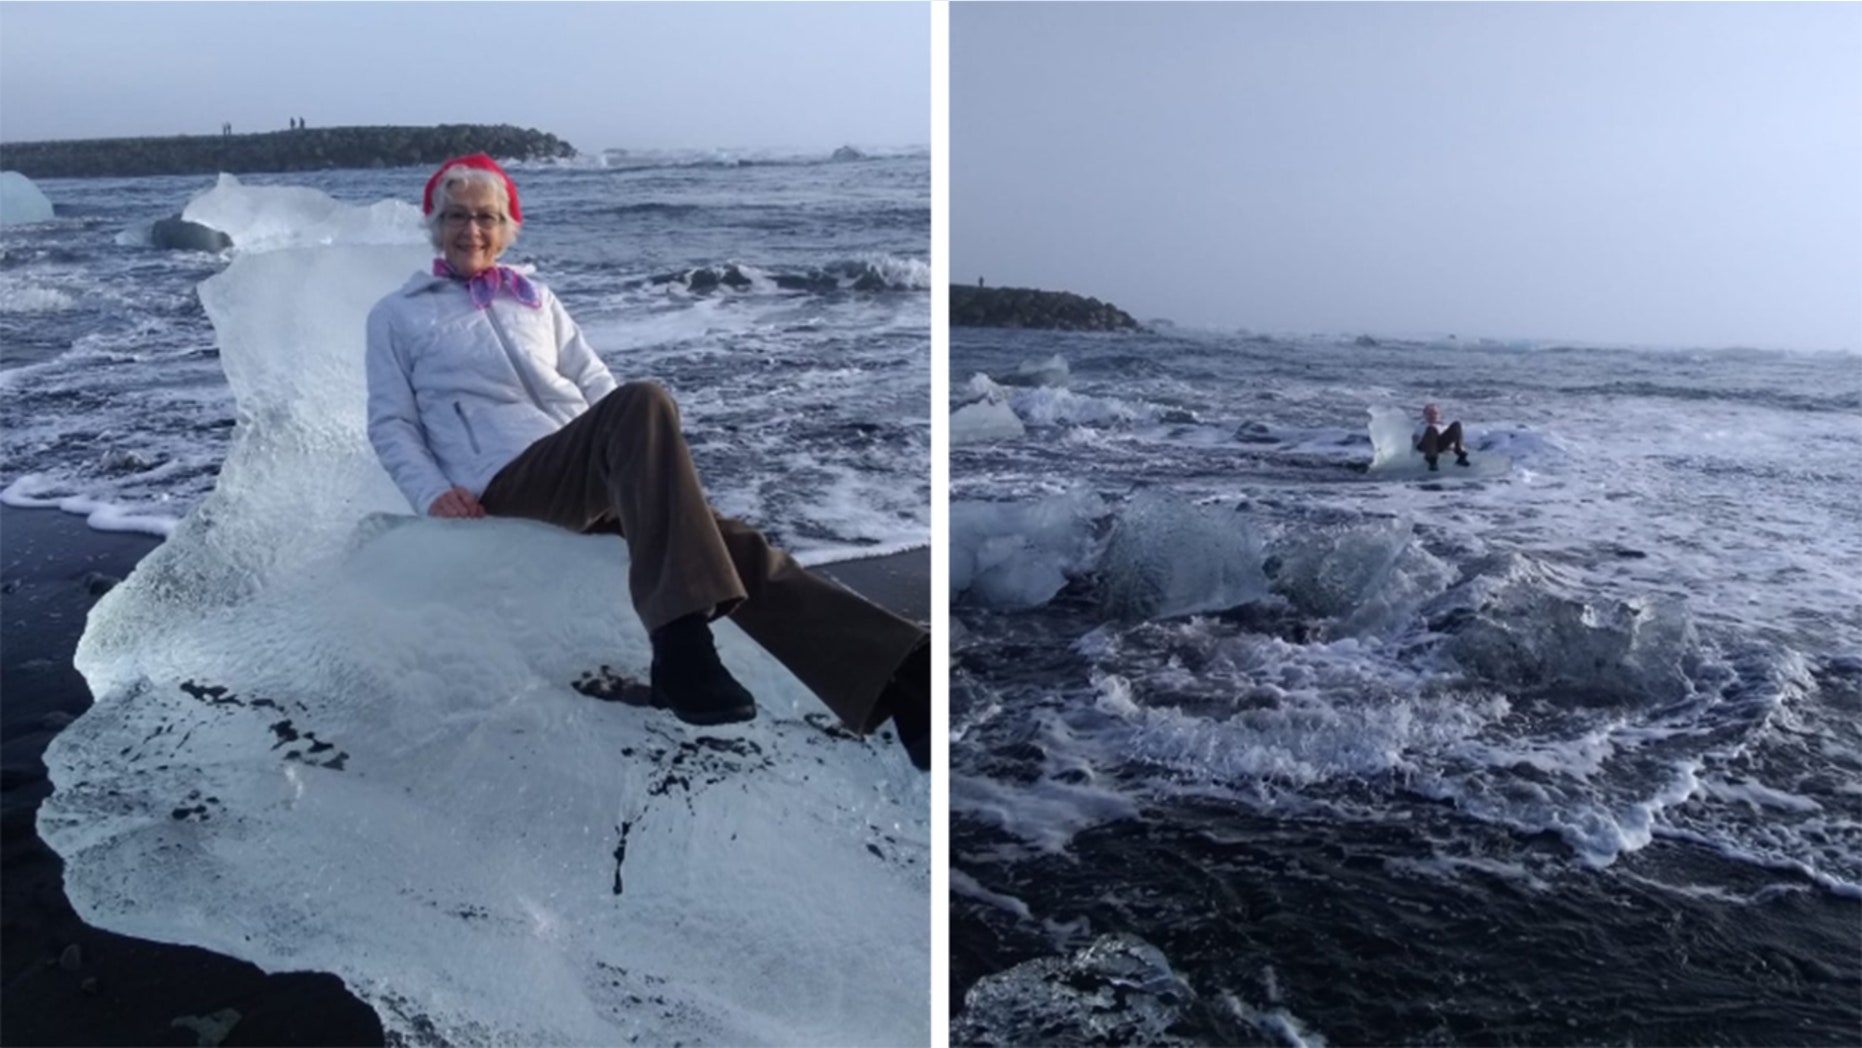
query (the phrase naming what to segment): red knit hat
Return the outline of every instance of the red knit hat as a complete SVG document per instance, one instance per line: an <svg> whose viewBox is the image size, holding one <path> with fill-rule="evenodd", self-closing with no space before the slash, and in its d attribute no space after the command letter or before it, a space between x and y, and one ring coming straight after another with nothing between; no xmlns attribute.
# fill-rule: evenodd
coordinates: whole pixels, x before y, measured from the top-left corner
<svg viewBox="0 0 1862 1048"><path fill-rule="evenodd" d="M442 164L426 184L423 200L423 214L431 214L434 206L433 199L442 174L452 167L460 166L488 171L495 174L503 181L509 204L509 217L512 222L521 224L523 219L516 185L506 172L487 154L481 153L449 160Z"/></svg>

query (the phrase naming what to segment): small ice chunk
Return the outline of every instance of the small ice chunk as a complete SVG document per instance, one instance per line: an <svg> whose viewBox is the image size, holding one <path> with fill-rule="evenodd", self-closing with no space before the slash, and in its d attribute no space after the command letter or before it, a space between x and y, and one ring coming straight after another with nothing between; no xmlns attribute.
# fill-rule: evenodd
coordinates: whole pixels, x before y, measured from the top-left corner
<svg viewBox="0 0 1862 1048"><path fill-rule="evenodd" d="M1247 516L1224 508L1191 505L1175 497L1143 490L1120 511L1101 568L1101 601L1108 614L1124 618L1164 618L1225 609L1264 598L1268 593L1260 538Z"/></svg>
<svg viewBox="0 0 1862 1048"><path fill-rule="evenodd" d="M965 996L963 1011L952 1021L952 1042L966 1044L1131 1044L1176 1045L1188 1043L1169 1032L1197 1002L1195 991L1175 972L1160 949L1134 935L1119 933L1102 936L1069 957L1038 957L979 980Z"/></svg>
<svg viewBox="0 0 1862 1048"><path fill-rule="evenodd" d="M41 190L27 177L17 171L0 171L0 227L50 221L54 216L53 205Z"/></svg>
<svg viewBox="0 0 1862 1048"><path fill-rule="evenodd" d="M957 502L950 509L950 575L952 596L995 607L1035 607L1051 599L1066 585L1068 579L1090 570L1097 557L1096 520L1105 514L1104 501L1091 492L1081 491L1028 503Z"/></svg>
<svg viewBox="0 0 1862 1048"><path fill-rule="evenodd" d="M225 233L243 254L297 247L328 245L427 245L419 211L410 203L387 199L365 207L343 203L316 189L303 186L243 186L234 175L222 173L215 186L190 200L180 218Z"/></svg>
<svg viewBox="0 0 1862 1048"><path fill-rule="evenodd" d="M1009 405L999 402L979 401L960 408L952 414L950 421L950 441L953 445L1019 439L1025 435L1025 427Z"/></svg>

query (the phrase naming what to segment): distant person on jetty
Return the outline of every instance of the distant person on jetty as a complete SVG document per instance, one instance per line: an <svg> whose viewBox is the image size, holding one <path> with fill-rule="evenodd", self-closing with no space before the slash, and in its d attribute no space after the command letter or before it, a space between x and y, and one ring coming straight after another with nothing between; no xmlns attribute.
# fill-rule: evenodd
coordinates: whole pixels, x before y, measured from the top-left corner
<svg viewBox="0 0 1862 1048"><path fill-rule="evenodd" d="M1443 428L1441 424L1441 413L1437 404L1429 403L1423 407L1424 427L1415 435L1414 446L1424 455L1429 471L1435 471L1438 467L1438 456L1444 450L1452 450L1456 456L1456 465L1465 467L1470 465L1463 441L1462 423L1456 421Z"/></svg>
<svg viewBox="0 0 1862 1048"><path fill-rule="evenodd" d="M631 599L650 635L652 703L693 724L720 724L753 719L754 699L719 661L708 622L727 615L806 684L850 729L867 734L891 718L915 766L929 768L931 654L926 630L803 568L747 524L717 515L706 501L670 393L652 382L618 383L549 288L497 260L515 239L524 220L516 185L489 156L479 154L447 161L427 182L422 205L437 260L375 306L367 322L368 430L384 468L418 511L441 518L524 517L579 532L621 534L629 541Z"/></svg>

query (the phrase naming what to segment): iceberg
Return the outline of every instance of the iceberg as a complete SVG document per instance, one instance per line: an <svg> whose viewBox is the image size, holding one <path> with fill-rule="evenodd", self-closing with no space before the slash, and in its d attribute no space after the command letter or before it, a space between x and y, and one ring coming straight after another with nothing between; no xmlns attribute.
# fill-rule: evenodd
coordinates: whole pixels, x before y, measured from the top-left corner
<svg viewBox="0 0 1862 1048"><path fill-rule="evenodd" d="M1137 493L1120 511L1101 563L1101 605L1108 615L1129 620L1162 619L1223 610L1268 597L1262 539L1253 521L1231 510L1191 504L1173 496L1146 489Z"/></svg>
<svg viewBox="0 0 1862 1048"><path fill-rule="evenodd" d="M953 412L950 418L950 441L952 445L1021 439L1025 434L1025 428L1009 404L1004 390L985 375L977 372L968 382L965 392L968 402Z"/></svg>
<svg viewBox="0 0 1862 1048"><path fill-rule="evenodd" d="M1368 429L1373 448L1373 457L1367 473L1379 479L1427 480L1485 480L1504 476L1511 472L1516 450L1503 434L1478 435L1470 429L1463 438L1471 460L1470 467L1448 466L1449 457L1442 458L1440 472L1428 471L1422 453L1415 447L1419 422L1402 408L1388 405L1368 407L1370 418Z"/></svg>
<svg viewBox="0 0 1862 1048"><path fill-rule="evenodd" d="M221 173L215 186L191 198L179 218L226 234L240 251L261 252L297 246L426 243L419 209L404 201L385 200L366 207L344 204L315 189L302 186L245 186L232 174Z"/></svg>
<svg viewBox="0 0 1862 1048"><path fill-rule="evenodd" d="M949 512L949 575L951 599L996 608L1029 608L1044 604L1064 589L1070 579L1090 571L1100 555L1096 521L1106 513L1105 501L1093 492L1083 488L1026 503L952 502Z"/></svg>
<svg viewBox="0 0 1862 1048"><path fill-rule="evenodd" d="M1369 431L1373 447L1372 471L1379 471L1420 461L1420 454L1414 446L1416 424L1409 413L1401 408L1385 405L1369 407L1370 420Z"/></svg>
<svg viewBox="0 0 1862 1048"><path fill-rule="evenodd" d="M0 226L20 225L48 221L54 217L53 205L41 190L27 177L17 171L0 171Z"/></svg>
<svg viewBox="0 0 1862 1048"><path fill-rule="evenodd" d="M951 414L950 421L950 444L956 445L1021 439L1025 434L1025 428L1012 408L1006 403L985 401L965 405Z"/></svg>
<svg viewBox="0 0 1862 1048"><path fill-rule="evenodd" d="M76 658L96 701L45 753L54 792L40 808L39 833L64 859L67 895L84 921L114 932L217 950L267 969L332 971L377 1012L395 1043L924 1043L930 1038L929 789L898 747L843 738L801 683L728 622L717 633L722 660L759 696L759 720L730 728L692 730L661 712L580 695L572 686L591 671L644 679L649 644L626 598L626 544L516 520L440 520L412 516L366 443L362 360L366 311L431 257L416 225L376 221L407 205L350 208L308 191L247 190L225 179L212 192L241 250L200 289L238 406L236 432L214 492L92 612Z"/></svg>

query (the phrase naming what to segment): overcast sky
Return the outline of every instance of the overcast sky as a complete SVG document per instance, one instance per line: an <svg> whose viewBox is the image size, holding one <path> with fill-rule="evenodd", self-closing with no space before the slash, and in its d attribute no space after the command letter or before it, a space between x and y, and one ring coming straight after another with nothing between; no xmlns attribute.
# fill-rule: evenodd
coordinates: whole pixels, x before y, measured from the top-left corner
<svg viewBox="0 0 1862 1048"><path fill-rule="evenodd" d="M555 133L585 152L608 148L909 146L930 144L930 13L922 4L309 3L106 3L0 3L0 141L216 133L229 120L237 131L283 129L294 116L316 125L507 123Z"/></svg>
<svg viewBox="0 0 1862 1048"><path fill-rule="evenodd" d="M1138 316L1198 326L1284 331L1531 337L1657 345L1862 348L1862 4L975 4L951 8L950 135L952 280L1076 291L1109 300Z"/></svg>

